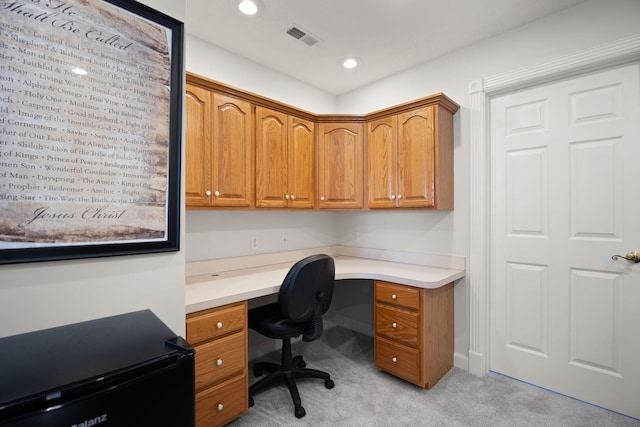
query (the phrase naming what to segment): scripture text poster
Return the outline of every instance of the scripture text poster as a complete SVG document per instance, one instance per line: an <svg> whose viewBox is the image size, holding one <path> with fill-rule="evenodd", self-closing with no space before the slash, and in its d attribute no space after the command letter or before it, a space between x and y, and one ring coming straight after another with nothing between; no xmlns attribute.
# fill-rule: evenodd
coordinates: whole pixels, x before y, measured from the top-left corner
<svg viewBox="0 0 640 427"><path fill-rule="evenodd" d="M0 248L10 248L132 241L150 241L166 238L167 229L168 155L171 63L169 30L104 1L94 0L40 0L0 1Z"/></svg>

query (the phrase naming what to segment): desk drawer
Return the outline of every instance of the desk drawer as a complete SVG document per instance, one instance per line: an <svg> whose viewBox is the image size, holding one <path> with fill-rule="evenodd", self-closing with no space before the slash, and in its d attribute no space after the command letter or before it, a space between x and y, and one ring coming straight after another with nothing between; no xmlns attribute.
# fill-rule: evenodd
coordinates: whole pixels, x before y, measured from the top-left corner
<svg viewBox="0 0 640 427"><path fill-rule="evenodd" d="M413 287L389 283L390 282L375 281L375 298L377 302L393 305L415 310L419 310L420 306L420 289Z"/></svg>
<svg viewBox="0 0 640 427"><path fill-rule="evenodd" d="M419 339L420 334L419 327L420 316L418 312L401 309L380 304L377 303L375 307L375 329L376 333L412 346L418 346L420 342Z"/></svg>
<svg viewBox="0 0 640 427"><path fill-rule="evenodd" d="M245 329L247 311L246 302L241 302L236 304L232 304L225 306L195 313L187 315L186 326L187 341L193 345L208 340L237 331Z"/></svg>
<svg viewBox="0 0 640 427"><path fill-rule="evenodd" d="M392 342L380 337L375 337L375 365L379 368L389 373L421 386L421 375L422 369L420 361L420 353L418 349L413 348Z"/></svg>
<svg viewBox="0 0 640 427"><path fill-rule="evenodd" d="M195 380L196 392L210 385L233 375L244 371L246 367L246 336L244 332L240 332L195 347Z"/></svg>
<svg viewBox="0 0 640 427"><path fill-rule="evenodd" d="M196 427L205 427L220 426L238 417L248 410L248 388L245 374L243 374L201 392L196 395Z"/></svg>

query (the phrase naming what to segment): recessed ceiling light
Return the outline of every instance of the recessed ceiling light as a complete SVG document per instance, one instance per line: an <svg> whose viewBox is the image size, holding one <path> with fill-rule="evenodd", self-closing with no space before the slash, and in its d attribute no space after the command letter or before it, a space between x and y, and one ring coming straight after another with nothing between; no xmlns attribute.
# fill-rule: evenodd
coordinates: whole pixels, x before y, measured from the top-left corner
<svg viewBox="0 0 640 427"><path fill-rule="evenodd" d="M355 68L359 65L361 61L358 58L350 57L342 60L341 63L343 67L350 70Z"/></svg>
<svg viewBox="0 0 640 427"><path fill-rule="evenodd" d="M238 4L238 8L243 14L250 15L254 15L261 11L264 7L260 0L241 0Z"/></svg>

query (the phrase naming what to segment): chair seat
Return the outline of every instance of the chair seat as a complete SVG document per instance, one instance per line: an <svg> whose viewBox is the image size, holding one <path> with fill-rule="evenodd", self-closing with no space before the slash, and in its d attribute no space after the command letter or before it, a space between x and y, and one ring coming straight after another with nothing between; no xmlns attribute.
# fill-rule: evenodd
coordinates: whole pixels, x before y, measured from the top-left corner
<svg viewBox="0 0 640 427"><path fill-rule="evenodd" d="M296 337L302 334L307 326L305 323L297 323L291 322L288 318L284 317L277 303L271 304L255 308L250 310L248 319L249 327L263 335L273 339L281 339L291 337Z"/></svg>

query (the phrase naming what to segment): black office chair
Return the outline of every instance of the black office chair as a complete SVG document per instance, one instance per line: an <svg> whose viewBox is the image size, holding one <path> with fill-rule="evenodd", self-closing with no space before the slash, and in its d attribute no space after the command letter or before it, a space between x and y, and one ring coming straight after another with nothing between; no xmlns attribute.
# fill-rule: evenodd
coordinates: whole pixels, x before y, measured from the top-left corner
<svg viewBox="0 0 640 427"><path fill-rule="evenodd" d="M249 406L253 406L255 395L274 386L287 383L294 405L294 413L297 418L305 417L306 411L302 406L295 379L308 378L324 379L326 388L331 389L335 386L329 374L318 370L306 368L306 364L301 356L292 357L291 346L291 338L303 335L303 341L310 342L320 337L323 330L322 316L328 309L332 299L335 275L334 259L326 255L313 255L299 261L290 269L281 286L276 303L249 310L249 327L270 338L283 340L282 346L281 365L267 362L259 362L254 365L254 376L261 376L263 370L271 373L249 387Z"/></svg>

